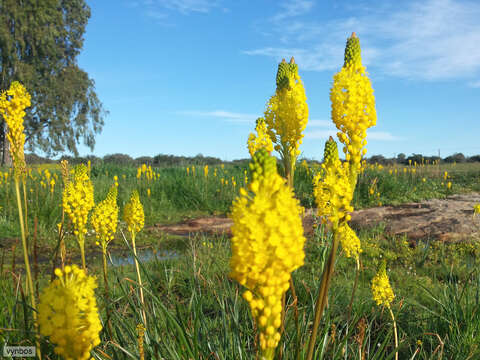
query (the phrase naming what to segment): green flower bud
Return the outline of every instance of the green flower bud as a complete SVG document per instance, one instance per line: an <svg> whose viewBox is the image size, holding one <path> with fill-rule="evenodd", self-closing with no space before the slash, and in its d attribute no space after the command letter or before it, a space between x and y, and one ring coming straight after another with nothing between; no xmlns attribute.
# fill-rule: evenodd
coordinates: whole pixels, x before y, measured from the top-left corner
<svg viewBox="0 0 480 360"><path fill-rule="evenodd" d="M337 144L335 140L334 140L331 135L330 138L326 141L324 151L324 162L326 166L333 163L334 162L339 159Z"/></svg>
<svg viewBox="0 0 480 360"><path fill-rule="evenodd" d="M361 52L359 39L356 35L354 31L349 39L348 37L347 41L344 56L344 67L350 66L356 64L361 64Z"/></svg>

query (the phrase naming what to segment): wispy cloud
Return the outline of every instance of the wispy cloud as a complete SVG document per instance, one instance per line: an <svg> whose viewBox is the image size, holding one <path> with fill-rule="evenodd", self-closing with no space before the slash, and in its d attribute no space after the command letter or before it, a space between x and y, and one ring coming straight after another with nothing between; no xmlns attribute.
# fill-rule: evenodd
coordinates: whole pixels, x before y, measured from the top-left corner
<svg viewBox="0 0 480 360"><path fill-rule="evenodd" d="M280 3L280 11L271 18L271 21L278 22L290 18L302 15L306 13L311 10L314 5L314 1L300 0L291 0Z"/></svg>
<svg viewBox="0 0 480 360"><path fill-rule="evenodd" d="M229 10L220 6L220 0L142 0L140 1L134 1L125 3L127 7L136 8L142 8L145 15L153 19L158 20L163 24L167 24L166 21L171 13L179 13L185 15L196 13L206 14L215 8L219 8L225 12Z"/></svg>
<svg viewBox="0 0 480 360"><path fill-rule="evenodd" d="M476 81L474 81L469 83L469 86L475 88L480 88L480 80Z"/></svg>
<svg viewBox="0 0 480 360"><path fill-rule="evenodd" d="M388 132L374 131L367 131L367 140L390 141L398 141L403 139L395 136ZM326 139L331 136L335 138L338 130L334 129L328 129L324 130L319 130L306 132L305 137L307 139Z"/></svg>
<svg viewBox="0 0 480 360"><path fill-rule="evenodd" d="M177 114L184 115L196 117L208 117L215 118L230 122L253 123L258 117L257 115L242 113L231 112L222 110L205 111L190 110L186 111L178 111Z"/></svg>
<svg viewBox="0 0 480 360"><path fill-rule="evenodd" d="M282 47L275 43L262 48L245 50L245 54L270 56L278 60L283 57L293 55L302 69L316 71L335 70L342 64L345 39L355 30L360 36L362 44L362 57L365 64L387 75L412 79L437 80L477 77L480 72L480 22L480 2L476 1L434 0L416 1L384 2L381 6L364 7L358 6L349 12L353 15L321 23L317 22L305 21L298 17L288 17L289 11L284 10L297 3L298 14L302 14L302 9L310 9L312 5L299 6L306 1L291 1L282 3L280 16L274 16L267 25L281 38ZM290 14L296 14L293 9Z"/></svg>

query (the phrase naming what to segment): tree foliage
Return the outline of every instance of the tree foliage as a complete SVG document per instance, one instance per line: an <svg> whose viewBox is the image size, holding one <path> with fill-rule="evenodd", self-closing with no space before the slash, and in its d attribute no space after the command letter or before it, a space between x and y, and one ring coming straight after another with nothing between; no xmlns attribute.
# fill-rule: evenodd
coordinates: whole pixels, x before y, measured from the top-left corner
<svg viewBox="0 0 480 360"><path fill-rule="evenodd" d="M100 132L103 126L104 109L96 94L93 80L77 65L77 58L83 46L83 36L90 14L90 9L84 0L0 0L0 90L6 90L12 81L21 81L32 96L32 106L28 110L25 120L27 147L30 150L38 149L50 155L68 150L77 155L77 145L83 138L83 143L93 150L95 142L95 134ZM5 122L0 118L0 143L5 132Z"/></svg>

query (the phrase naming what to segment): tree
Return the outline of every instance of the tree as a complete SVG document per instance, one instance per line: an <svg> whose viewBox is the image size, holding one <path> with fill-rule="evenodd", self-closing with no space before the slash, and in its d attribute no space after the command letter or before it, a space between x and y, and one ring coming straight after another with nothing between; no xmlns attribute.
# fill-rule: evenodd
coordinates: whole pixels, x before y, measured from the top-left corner
<svg viewBox="0 0 480 360"><path fill-rule="evenodd" d="M25 126L27 149L31 151L38 149L43 151L48 155L53 155L67 150L78 156L77 145L83 138L83 143L93 150L95 143L95 134L100 132L104 124L103 118L106 114L94 88L94 82L85 71L79 68L76 59L83 45L83 36L90 14L90 9L84 0L0 0L0 91L7 89L12 81L20 81L32 96L32 105L27 111ZM0 162L5 163L7 152L7 142L5 138L6 126L4 120L0 118Z"/></svg>

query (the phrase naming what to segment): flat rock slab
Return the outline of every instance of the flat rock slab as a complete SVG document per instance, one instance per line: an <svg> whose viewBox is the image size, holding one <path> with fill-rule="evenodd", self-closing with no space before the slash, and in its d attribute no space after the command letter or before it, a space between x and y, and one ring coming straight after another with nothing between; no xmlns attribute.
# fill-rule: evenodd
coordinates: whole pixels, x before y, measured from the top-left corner
<svg viewBox="0 0 480 360"><path fill-rule="evenodd" d="M385 233L391 235L406 235L408 239L415 242L420 239L433 239L443 241L458 241L480 235L480 216L473 217L473 205L480 203L480 194L472 193L468 194L451 196L445 199L436 199L428 200L418 203L408 203L396 206L386 206L354 211L352 215L351 226L357 229L372 227L381 223L385 224ZM187 236L191 234L200 233L215 235L225 234L230 237L232 221L226 217L207 217L188 220L179 224L169 225L155 224L155 229L172 234ZM315 209L306 209L303 221L306 236L311 236L313 232L314 216Z"/></svg>
<svg viewBox="0 0 480 360"><path fill-rule="evenodd" d="M351 226L357 228L373 226L380 223L384 223L386 233L393 235L406 235L409 240L415 241L421 239L431 239L443 241L457 241L478 236L480 232L480 216L473 216L473 205L480 203L480 194L470 193L471 194L454 195L444 199L437 199L427 200L420 203L408 203L396 206L386 206L355 211L352 215Z"/></svg>

